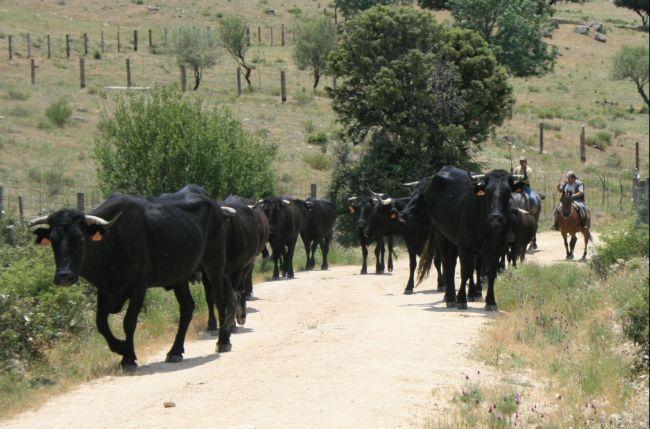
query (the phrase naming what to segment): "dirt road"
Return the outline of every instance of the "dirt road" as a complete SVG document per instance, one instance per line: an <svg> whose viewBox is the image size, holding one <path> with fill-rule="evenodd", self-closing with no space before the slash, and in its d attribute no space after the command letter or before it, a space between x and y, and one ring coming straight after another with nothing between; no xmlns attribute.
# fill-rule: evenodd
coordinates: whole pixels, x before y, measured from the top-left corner
<svg viewBox="0 0 650 429"><path fill-rule="evenodd" d="M188 342L184 361L179 364L163 364L165 349L146 360L134 374L101 378L51 400L38 410L25 413L1 424L2 428L203 428L340 428L416 427L441 404L433 404L431 391L449 389L459 386L464 371L475 371L481 365L467 359L467 353L482 325L495 314L482 311L484 303L471 303L466 311L446 309L440 293L433 292L433 279L428 281L411 296L402 295L407 273L407 257L403 251L393 275L359 275L359 266L335 267L328 271L299 272L296 280L262 283L254 288L257 300L250 302L247 326L232 337L233 352L218 355L214 353L216 338ZM539 236L540 250L528 257L531 262L547 263L564 259L564 249L558 233L544 233ZM164 408L165 401L172 401L176 407Z"/></svg>

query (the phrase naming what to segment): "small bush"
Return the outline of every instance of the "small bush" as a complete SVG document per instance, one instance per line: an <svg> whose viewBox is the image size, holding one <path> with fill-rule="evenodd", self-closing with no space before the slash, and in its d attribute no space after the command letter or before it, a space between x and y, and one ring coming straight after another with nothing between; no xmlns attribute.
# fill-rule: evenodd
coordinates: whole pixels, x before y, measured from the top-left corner
<svg viewBox="0 0 650 429"><path fill-rule="evenodd" d="M323 132L319 132L314 134L309 135L307 139L308 143L318 145L323 145L327 144L328 140L328 135Z"/></svg>
<svg viewBox="0 0 650 429"><path fill-rule="evenodd" d="M10 100L19 101L23 101L28 99L29 97L29 92L12 87L7 88L7 98Z"/></svg>
<svg viewBox="0 0 650 429"><path fill-rule="evenodd" d="M585 142L587 146L593 147L600 150L604 150L606 146L610 145L612 141L612 134L606 131L600 131L595 134L587 137Z"/></svg>
<svg viewBox="0 0 650 429"><path fill-rule="evenodd" d="M93 54L93 58L96 60L100 60L102 57L102 55L100 51L98 50L94 50Z"/></svg>
<svg viewBox="0 0 650 429"><path fill-rule="evenodd" d="M614 134L615 139L616 138L626 133L624 129L620 127L616 126L611 128L610 127L610 131Z"/></svg>
<svg viewBox="0 0 650 429"><path fill-rule="evenodd" d="M543 123L543 128L544 130L561 131L562 127L560 124L546 123L547 122Z"/></svg>
<svg viewBox="0 0 650 429"><path fill-rule="evenodd" d="M539 93L540 91L541 90L537 87L533 86L528 86L528 92L532 94L533 93Z"/></svg>
<svg viewBox="0 0 650 429"><path fill-rule="evenodd" d="M592 263L595 269L601 276L605 276L609 273L612 266L621 261L627 261L636 257L648 257L648 242L649 238L648 229L646 226L637 227L631 220L614 226L610 230L603 233L600 239L602 244L598 246L597 253L593 258Z"/></svg>
<svg viewBox="0 0 650 429"><path fill-rule="evenodd" d="M302 15L302 10L299 8L296 7L289 9L288 12L293 15L296 16Z"/></svg>
<svg viewBox="0 0 650 429"><path fill-rule="evenodd" d="M608 156L605 161L606 166L610 168L617 168L621 166L622 164L622 159L617 154L613 154L609 156Z"/></svg>
<svg viewBox="0 0 650 429"><path fill-rule="evenodd" d="M313 121L309 120L308 120L303 123L303 126L306 133L313 133L315 130L315 126Z"/></svg>
<svg viewBox="0 0 650 429"><path fill-rule="evenodd" d="M314 98L313 95L300 93L295 96L296 103L300 106L304 106L309 104L313 102Z"/></svg>
<svg viewBox="0 0 650 429"><path fill-rule="evenodd" d="M48 119L54 124L59 127L63 127L68 124L72 115L72 108L66 99L62 98L52 104L47 108L45 113Z"/></svg>
<svg viewBox="0 0 650 429"><path fill-rule="evenodd" d="M326 153L314 152L303 157L303 161L308 164L311 168L322 171L327 171L331 169L333 165L333 162L330 156L329 157Z"/></svg>
<svg viewBox="0 0 650 429"><path fill-rule="evenodd" d="M594 117L589 120L588 123L591 126L598 129L602 129L606 128L607 124L607 123L603 118L599 117Z"/></svg>

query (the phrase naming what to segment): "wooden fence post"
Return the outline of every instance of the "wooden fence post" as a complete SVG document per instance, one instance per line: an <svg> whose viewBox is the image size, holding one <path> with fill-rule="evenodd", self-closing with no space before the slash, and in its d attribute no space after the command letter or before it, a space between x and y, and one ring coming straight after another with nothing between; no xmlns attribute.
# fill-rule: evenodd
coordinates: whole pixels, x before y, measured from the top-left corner
<svg viewBox="0 0 650 429"><path fill-rule="evenodd" d="M47 58L50 59L51 57L51 38L49 34L47 36Z"/></svg>
<svg viewBox="0 0 650 429"><path fill-rule="evenodd" d="M544 124L545 123L541 122L539 124L539 153L542 154L543 154L544 150Z"/></svg>
<svg viewBox="0 0 650 429"><path fill-rule="evenodd" d="M241 68L238 67L236 77L237 75L237 92L238 96L241 96L242 92L241 77Z"/></svg>
<svg viewBox="0 0 650 429"><path fill-rule="evenodd" d="M250 45L250 27L247 27L246 30L246 35L248 44Z"/></svg>
<svg viewBox="0 0 650 429"><path fill-rule="evenodd" d="M127 87L131 87L132 86L131 71L131 63L129 58L127 58L126 61L127 80Z"/></svg>
<svg viewBox="0 0 650 429"><path fill-rule="evenodd" d="M168 32L167 28L164 28L163 38L163 42L166 47L168 43Z"/></svg>
<svg viewBox="0 0 650 429"><path fill-rule="evenodd" d="M580 160L582 163L586 162L586 142L585 125L581 125L580 144Z"/></svg>
<svg viewBox="0 0 650 429"><path fill-rule="evenodd" d="M31 40L30 33L27 33L26 36L27 55L27 58L31 58L32 57L31 50Z"/></svg>
<svg viewBox="0 0 650 429"><path fill-rule="evenodd" d="M66 52L66 56L69 60L70 56L70 38L69 34L66 34L65 37Z"/></svg>
<svg viewBox="0 0 650 429"><path fill-rule="evenodd" d="M84 55L87 55L88 53L88 38L87 33L83 33L83 37L84 51Z"/></svg>
<svg viewBox="0 0 650 429"><path fill-rule="evenodd" d="M9 60L12 60L13 58L13 51L12 42L13 36L9 35L8 38L8 48Z"/></svg>
<svg viewBox="0 0 650 429"><path fill-rule="evenodd" d="M281 46L285 46L285 27L283 23L281 26Z"/></svg>
<svg viewBox="0 0 650 429"><path fill-rule="evenodd" d="M134 30L133 33L133 49L135 53L138 49L138 30Z"/></svg>
<svg viewBox="0 0 650 429"><path fill-rule="evenodd" d="M187 81L187 77L186 66L187 65L183 64L180 66L181 72L181 88L183 92L186 91Z"/></svg>
<svg viewBox="0 0 650 429"><path fill-rule="evenodd" d="M102 29L100 32L100 52L103 53L105 52L105 44L104 33Z"/></svg>
<svg viewBox="0 0 650 429"><path fill-rule="evenodd" d="M36 70L35 60L36 59L32 58L30 60L30 68L31 84L34 85L35 85L35 68Z"/></svg>
<svg viewBox="0 0 650 429"><path fill-rule="evenodd" d="M281 99L282 103L286 102L287 101L286 90L286 80L285 71L281 69L281 76L280 74L281 82Z"/></svg>
<svg viewBox="0 0 650 429"><path fill-rule="evenodd" d="M19 194L18 199L19 217L22 223L23 220L24 222L24 203L23 196Z"/></svg>
<svg viewBox="0 0 650 429"><path fill-rule="evenodd" d="M258 43L260 46L262 42L261 41L261 27L258 26Z"/></svg>
<svg viewBox="0 0 650 429"><path fill-rule="evenodd" d="M85 58L80 56L79 60L80 72L80 88L82 89L86 87L86 83L85 64Z"/></svg>
<svg viewBox="0 0 650 429"><path fill-rule="evenodd" d="M337 79L334 75L332 82L332 88L335 92L337 88Z"/></svg>
<svg viewBox="0 0 650 429"><path fill-rule="evenodd" d="M77 210L83 212L85 212L85 194L80 192L78 192L77 195Z"/></svg>
<svg viewBox="0 0 650 429"><path fill-rule="evenodd" d="M635 167L637 172L641 171L640 170L640 152L639 141L635 142Z"/></svg>
<svg viewBox="0 0 650 429"><path fill-rule="evenodd" d="M3 186L0 186L0 220L3 216L4 207L3 202L4 194L4 190Z"/></svg>
<svg viewBox="0 0 650 429"><path fill-rule="evenodd" d="M334 8L334 22L336 26L338 22L337 21L337 6L335 3Z"/></svg>
<svg viewBox="0 0 650 429"><path fill-rule="evenodd" d="M273 47L274 45L273 28L274 27L270 27L270 46Z"/></svg>
<svg viewBox="0 0 650 429"><path fill-rule="evenodd" d="M153 46L152 34L152 30L150 28L148 31L148 36L149 48L151 49Z"/></svg>
<svg viewBox="0 0 650 429"><path fill-rule="evenodd" d="M317 196L317 185L314 183L313 182L310 186L310 195L312 198L316 198Z"/></svg>
<svg viewBox="0 0 650 429"><path fill-rule="evenodd" d="M118 27L117 36L117 52L120 53L121 51L121 45L120 32Z"/></svg>

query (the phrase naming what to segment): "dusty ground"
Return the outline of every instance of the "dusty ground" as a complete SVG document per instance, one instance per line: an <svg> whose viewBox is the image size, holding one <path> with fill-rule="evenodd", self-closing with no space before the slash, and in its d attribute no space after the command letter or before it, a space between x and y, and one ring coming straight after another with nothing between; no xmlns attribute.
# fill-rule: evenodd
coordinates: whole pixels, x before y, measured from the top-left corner
<svg viewBox="0 0 650 429"><path fill-rule="evenodd" d="M481 366L465 356L483 324L495 315L483 311L483 303L471 303L467 311L446 309L441 294L432 291L434 281L430 280L409 296L402 295L407 273L407 258L403 253L393 275L359 275L359 266L335 267L328 271L300 272L296 280L264 283L255 287L256 300L251 302L246 327L232 337L233 352L219 355L214 353L216 339L208 338L186 344L185 361L179 364L163 364L165 349L145 360L137 371L130 375L101 378L48 402L38 410L25 413L1 424L2 428L97 428L224 427L235 428L304 427L319 428L348 427L417 427L441 405L433 403L432 388L438 392L458 386L464 372L474 372ZM558 232L540 234L540 250L529 256L528 260L544 264L564 259L564 249ZM164 408L165 401L174 402L174 407Z"/></svg>

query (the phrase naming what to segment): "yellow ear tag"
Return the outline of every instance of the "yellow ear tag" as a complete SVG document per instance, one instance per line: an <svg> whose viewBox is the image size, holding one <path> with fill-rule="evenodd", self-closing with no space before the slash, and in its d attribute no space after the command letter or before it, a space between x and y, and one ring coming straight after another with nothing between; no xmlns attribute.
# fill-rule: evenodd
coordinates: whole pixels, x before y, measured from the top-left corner
<svg viewBox="0 0 650 429"><path fill-rule="evenodd" d="M49 246L51 243L49 239L45 238L44 238L40 241L40 245L43 246Z"/></svg>
<svg viewBox="0 0 650 429"><path fill-rule="evenodd" d="M355 212L355 208L350 206L349 209L350 213L354 214Z"/></svg>
<svg viewBox="0 0 650 429"><path fill-rule="evenodd" d="M484 190L480 190L475 194L478 196L483 196L485 195L485 191Z"/></svg>
<svg viewBox="0 0 650 429"><path fill-rule="evenodd" d="M92 241L99 241L103 240L103 236L98 230L92 237Z"/></svg>

